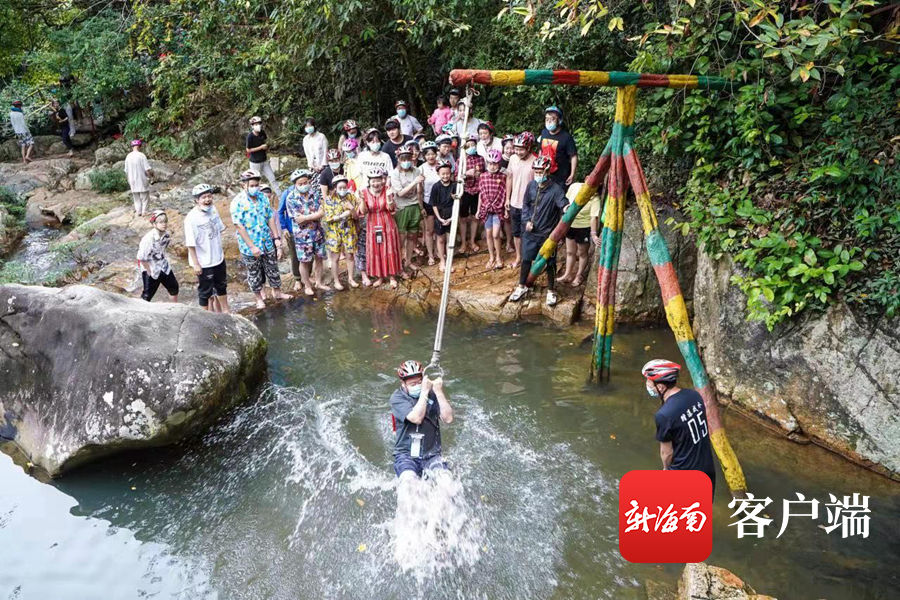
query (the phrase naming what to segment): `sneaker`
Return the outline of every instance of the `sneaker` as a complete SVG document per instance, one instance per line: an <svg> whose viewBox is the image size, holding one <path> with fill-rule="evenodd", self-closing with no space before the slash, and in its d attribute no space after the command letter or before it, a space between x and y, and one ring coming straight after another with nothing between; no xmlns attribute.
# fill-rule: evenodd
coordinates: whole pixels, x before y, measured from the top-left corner
<svg viewBox="0 0 900 600"><path fill-rule="evenodd" d="M509 297L509 301L513 302L517 302L525 296L530 289L522 285L518 285Z"/></svg>
<svg viewBox="0 0 900 600"><path fill-rule="evenodd" d="M556 305L558 301L558 298L556 292L552 290L548 290L546 296L546 303L548 307L552 307Z"/></svg>

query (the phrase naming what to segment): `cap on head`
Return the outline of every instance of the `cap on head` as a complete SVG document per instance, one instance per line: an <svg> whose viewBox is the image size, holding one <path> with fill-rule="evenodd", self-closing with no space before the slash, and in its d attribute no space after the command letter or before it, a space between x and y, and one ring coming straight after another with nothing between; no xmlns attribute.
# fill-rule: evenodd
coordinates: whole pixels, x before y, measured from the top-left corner
<svg viewBox="0 0 900 600"><path fill-rule="evenodd" d="M647 379L655 383L669 383L674 384L677 380L681 367L680 365L674 362L663 359L655 359L646 363L641 370L643 376Z"/></svg>
<svg viewBox="0 0 900 600"><path fill-rule="evenodd" d="M258 116L254 116L250 118L249 123L252 125L259 124L263 123L261 117Z"/></svg>
<svg viewBox="0 0 900 600"><path fill-rule="evenodd" d="M157 209L152 212L149 218L150 223L154 223L161 217L167 217L165 211L161 209Z"/></svg>
<svg viewBox="0 0 900 600"><path fill-rule="evenodd" d="M139 147L143 144L142 140L138 139L135 139L131 141L131 146L134 147Z"/></svg>
<svg viewBox="0 0 900 600"><path fill-rule="evenodd" d="M23 105L22 101L18 100L16 100L12 102L12 106L18 107L22 107Z"/></svg>

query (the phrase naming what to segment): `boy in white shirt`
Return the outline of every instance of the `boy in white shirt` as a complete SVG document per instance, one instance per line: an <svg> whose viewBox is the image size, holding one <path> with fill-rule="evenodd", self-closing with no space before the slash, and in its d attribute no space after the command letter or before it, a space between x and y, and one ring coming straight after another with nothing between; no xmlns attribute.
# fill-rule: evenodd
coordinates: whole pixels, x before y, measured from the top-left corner
<svg viewBox="0 0 900 600"><path fill-rule="evenodd" d="M222 234L226 228L213 204L213 188L207 184L199 184L193 188L192 193L195 205L184 219L185 244L188 249L189 263L198 277L198 304L206 310L219 308L220 312L229 313L230 309L227 297L227 276L222 239ZM215 297L218 305L210 302Z"/></svg>

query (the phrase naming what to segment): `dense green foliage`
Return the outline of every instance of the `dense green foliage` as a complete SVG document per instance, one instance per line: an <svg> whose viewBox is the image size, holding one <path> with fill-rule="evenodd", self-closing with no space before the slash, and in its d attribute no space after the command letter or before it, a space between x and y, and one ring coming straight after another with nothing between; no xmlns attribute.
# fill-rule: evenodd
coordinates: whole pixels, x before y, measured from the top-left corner
<svg viewBox="0 0 900 600"><path fill-rule="evenodd" d="M59 76L72 76L59 91L113 112L137 105L125 124L126 134L148 137L156 149L182 158L238 146L248 116L260 113L274 142L293 149L299 143L302 117L314 115L332 140L345 117L376 126L393 113L393 101L400 96L412 101L420 118L430 112L451 68L566 68L725 75L734 82L727 92L641 91L637 119L638 145L653 190L665 191L661 200L679 203L687 218L677 226L694 235L714 254L728 252L744 270L735 280L748 295L748 315L771 326L800 311L821 308L840 297L874 316L896 314L900 296L900 183L896 166L900 69L896 55L899 9L885 0L678 0L605 5L597 0L375 0L293 0L289 3L259 0L124 0L115 4L76 3L44 9L21 11L25 30L10 30L16 42L0 49L0 77L6 77L0 98L57 85ZM583 176L607 139L614 105L612 90L551 87L481 89L476 116L492 119L501 131L540 128L542 106L560 103L579 146ZM17 11L16 4L0 1L0 11Z"/></svg>
<svg viewBox="0 0 900 600"><path fill-rule="evenodd" d="M113 193L126 191L130 188L125 174L121 169L101 169L90 172L89 178L92 189L100 193Z"/></svg>

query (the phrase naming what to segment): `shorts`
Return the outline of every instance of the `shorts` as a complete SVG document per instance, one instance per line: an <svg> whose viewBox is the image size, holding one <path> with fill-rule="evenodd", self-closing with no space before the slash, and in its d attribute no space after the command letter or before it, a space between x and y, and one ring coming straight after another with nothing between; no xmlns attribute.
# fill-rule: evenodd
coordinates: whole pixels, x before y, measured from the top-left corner
<svg viewBox="0 0 900 600"><path fill-rule="evenodd" d="M210 297L214 294L218 296L227 296L227 281L226 264L224 260L220 264L210 267L205 267L201 269L201 273L198 277L198 293L199 305L203 307L208 307Z"/></svg>
<svg viewBox="0 0 900 600"><path fill-rule="evenodd" d="M394 215L395 220L399 233L416 233L419 231L421 219L421 210L418 204L415 204L398 210Z"/></svg>
<svg viewBox="0 0 900 600"><path fill-rule="evenodd" d="M32 134L28 133L16 133L16 137L18 145L23 148L35 145L34 144L34 140Z"/></svg>
<svg viewBox="0 0 900 600"><path fill-rule="evenodd" d="M509 214L512 230L512 234L514 238L521 238L524 231L524 226L522 222L522 209L520 208L510 207Z"/></svg>
<svg viewBox="0 0 900 600"><path fill-rule="evenodd" d="M143 291L140 297L148 302L151 302L161 284L164 286L170 296L177 296L179 291L179 285L173 271L170 270L168 273L161 273L159 277L154 280L147 271L142 271Z"/></svg>
<svg viewBox="0 0 900 600"><path fill-rule="evenodd" d="M485 229L491 229L501 225L502 221L501 215L497 214L488 214L484 220Z"/></svg>
<svg viewBox="0 0 900 600"><path fill-rule="evenodd" d="M444 235L449 233L452 225L452 221L446 225L443 224L436 218L434 222L434 231L435 235L439 236ZM450 219L451 215L444 216L442 213L442 218L446 219Z"/></svg>
<svg viewBox="0 0 900 600"><path fill-rule="evenodd" d="M549 235L542 236L533 234L526 231L522 238L522 259L525 261L534 261L538 256L539 251L544 242L549 238ZM549 262L557 260L555 251L553 255L548 261Z"/></svg>
<svg viewBox="0 0 900 600"><path fill-rule="evenodd" d="M474 193L464 192L460 199L460 204L459 217L462 218L475 217L477 212L479 196L478 193Z"/></svg>
<svg viewBox="0 0 900 600"><path fill-rule="evenodd" d="M266 280L273 289L281 289L281 280L278 268L276 250L273 249L257 257L250 255L241 254L242 260L247 269L247 273L248 285L253 293L257 294L261 292L263 286Z"/></svg>
<svg viewBox="0 0 900 600"><path fill-rule="evenodd" d="M590 243L590 227L576 228L570 227L566 234L566 239L573 240L578 244L586 244Z"/></svg>
<svg viewBox="0 0 900 600"><path fill-rule="evenodd" d="M300 263L307 263L311 262L316 258L325 258L326 254L325 239L325 235L321 226L317 224L313 228L302 227L295 225L293 233L297 258Z"/></svg>
<svg viewBox="0 0 900 600"><path fill-rule="evenodd" d="M399 477L405 471L413 471L417 476L421 477L426 471L439 469L442 470L448 470L449 466L439 453L428 458L413 459L409 454L404 453L395 457L394 462L394 466L395 474Z"/></svg>

